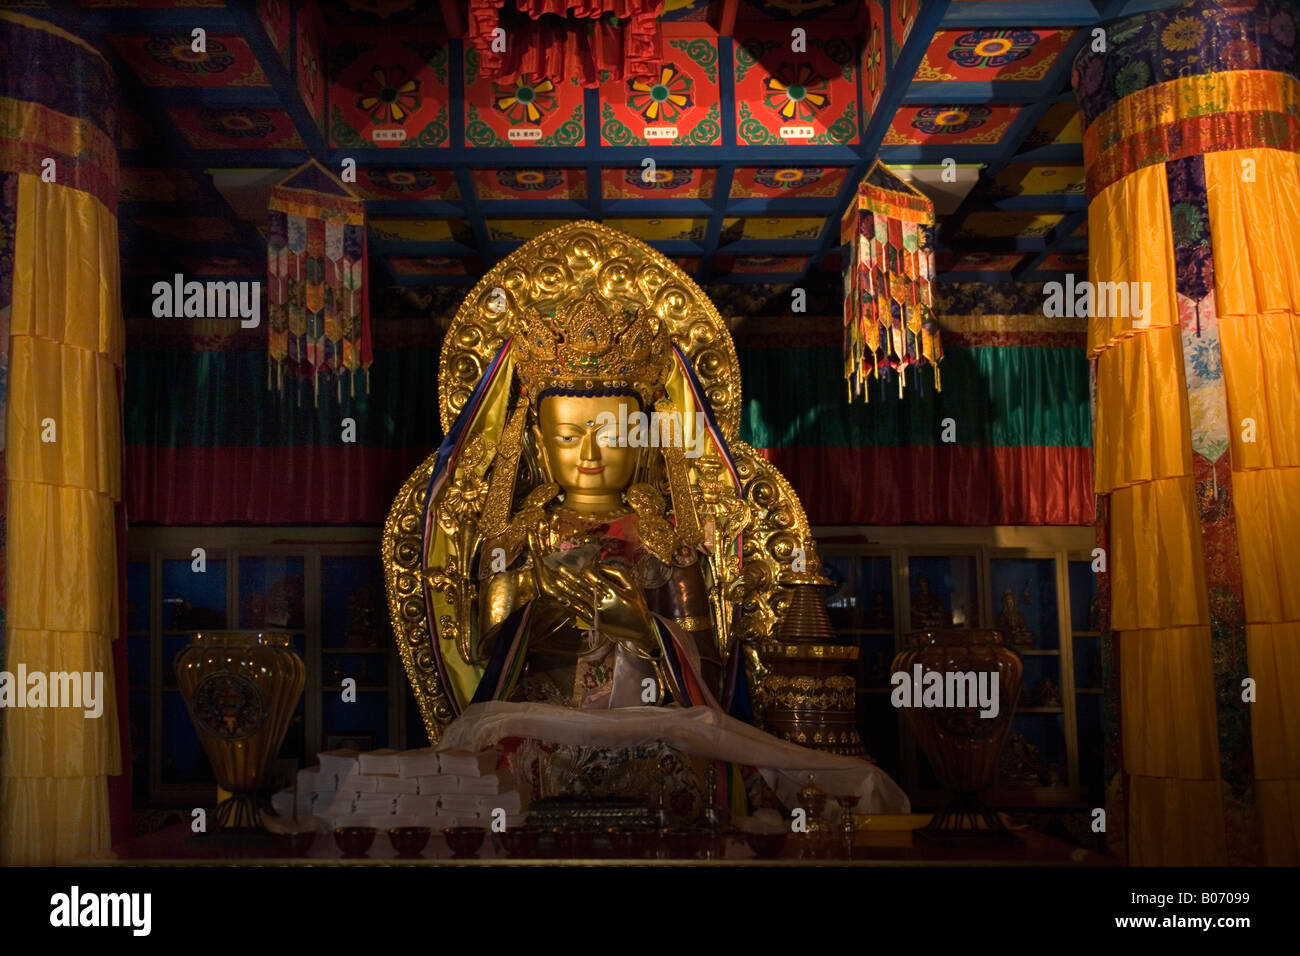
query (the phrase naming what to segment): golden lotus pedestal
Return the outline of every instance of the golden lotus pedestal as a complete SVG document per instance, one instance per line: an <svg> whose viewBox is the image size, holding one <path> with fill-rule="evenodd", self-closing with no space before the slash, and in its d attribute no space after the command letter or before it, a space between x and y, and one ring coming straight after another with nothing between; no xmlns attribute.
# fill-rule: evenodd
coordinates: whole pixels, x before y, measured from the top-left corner
<svg viewBox="0 0 1300 956"><path fill-rule="evenodd" d="M270 766L281 745L305 683L305 665L292 646L291 634L280 632L211 631L195 634L190 644L179 652L174 663L178 685L199 737L215 771L220 788L230 795L219 802L214 815L218 831L252 831L259 828L266 801L261 793Z"/></svg>

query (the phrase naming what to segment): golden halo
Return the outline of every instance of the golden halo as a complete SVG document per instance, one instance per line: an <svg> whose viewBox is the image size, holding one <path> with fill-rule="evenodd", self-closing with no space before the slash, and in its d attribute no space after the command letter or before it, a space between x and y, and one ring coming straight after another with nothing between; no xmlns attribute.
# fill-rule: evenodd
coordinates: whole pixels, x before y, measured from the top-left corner
<svg viewBox="0 0 1300 956"><path fill-rule="evenodd" d="M728 442L737 438L740 420L741 386L737 354L727 325L703 291L672 262L640 240L592 221L575 221L531 239L492 268L470 291L452 320L444 340L439 367L439 409L444 432L448 431L504 339L516 330L519 317L531 307L546 311L575 302L593 289L617 307L652 308L668 326L669 334L691 363Z"/></svg>

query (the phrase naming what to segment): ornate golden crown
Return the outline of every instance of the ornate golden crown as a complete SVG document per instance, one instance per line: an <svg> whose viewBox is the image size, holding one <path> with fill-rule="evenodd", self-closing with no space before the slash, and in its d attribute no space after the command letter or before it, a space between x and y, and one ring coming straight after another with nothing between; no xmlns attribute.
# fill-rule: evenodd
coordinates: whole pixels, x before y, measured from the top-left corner
<svg viewBox="0 0 1300 956"><path fill-rule="evenodd" d="M653 401L668 365L671 341L666 325L650 309L609 311L599 295L591 291L579 301L545 316L533 309L525 313L519 326L520 352L516 365L521 381L533 404L546 389L595 390L613 388L631 388L640 394L647 408Z"/></svg>

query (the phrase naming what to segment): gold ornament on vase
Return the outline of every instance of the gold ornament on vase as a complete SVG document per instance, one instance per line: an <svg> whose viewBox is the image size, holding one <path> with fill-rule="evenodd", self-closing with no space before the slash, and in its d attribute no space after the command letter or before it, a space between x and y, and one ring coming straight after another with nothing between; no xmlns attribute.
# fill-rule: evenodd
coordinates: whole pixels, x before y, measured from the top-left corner
<svg viewBox="0 0 1300 956"><path fill-rule="evenodd" d="M281 745L305 683L305 664L293 648L290 634L282 632L213 631L197 633L175 659L176 680L200 740L216 774L219 786L232 795L218 804L214 815L219 828L243 830L259 827L267 802L261 792L269 769Z"/></svg>

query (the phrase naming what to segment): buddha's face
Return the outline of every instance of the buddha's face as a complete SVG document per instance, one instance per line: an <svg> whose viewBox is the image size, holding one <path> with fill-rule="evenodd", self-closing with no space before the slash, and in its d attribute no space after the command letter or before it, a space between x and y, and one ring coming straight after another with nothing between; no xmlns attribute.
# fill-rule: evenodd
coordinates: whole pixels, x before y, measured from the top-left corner
<svg viewBox="0 0 1300 956"><path fill-rule="evenodd" d="M637 400L629 396L550 395L543 398L538 411L540 440L552 478L568 495L580 498L615 497L632 481L638 459L638 448L618 444L617 426L609 424L640 408ZM620 406L626 406L626 412L620 417Z"/></svg>

